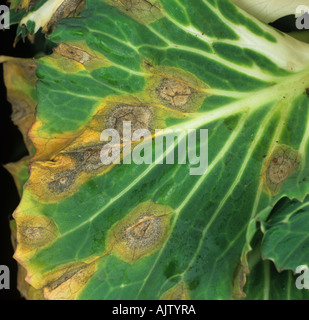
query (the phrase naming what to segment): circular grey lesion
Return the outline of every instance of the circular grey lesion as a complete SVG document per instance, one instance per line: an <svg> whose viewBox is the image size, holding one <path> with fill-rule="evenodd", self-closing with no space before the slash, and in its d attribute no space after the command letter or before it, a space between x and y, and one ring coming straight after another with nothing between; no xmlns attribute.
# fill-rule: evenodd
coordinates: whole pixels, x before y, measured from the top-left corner
<svg viewBox="0 0 309 320"><path fill-rule="evenodd" d="M43 245L47 236L48 230L47 232L46 228L40 227L22 227L20 231L19 235L21 238L21 242L26 244L31 245L40 246L41 243Z"/></svg>
<svg viewBox="0 0 309 320"><path fill-rule="evenodd" d="M18 228L19 232L18 233L18 241L30 247L41 247L45 245L53 239L55 238L55 231L56 229L54 223L51 221L45 224L45 225L41 223L35 222L35 218L32 223L31 221L30 221L26 223L22 223Z"/></svg>
<svg viewBox="0 0 309 320"><path fill-rule="evenodd" d="M133 225L130 226L125 229L122 239L131 250L142 249L148 248L153 246L157 241L160 237L162 232L162 222L160 217L147 216L143 216L136 220Z"/></svg>
<svg viewBox="0 0 309 320"><path fill-rule="evenodd" d="M267 171L267 177L269 181L273 184L277 185L283 183L289 176L293 171L295 167L295 159L292 159L283 155L283 156L273 158L271 161Z"/></svg>
<svg viewBox="0 0 309 320"><path fill-rule="evenodd" d="M142 105L131 105L119 104L106 115L105 122L107 129L115 129L119 133L120 137L123 137L123 121L131 121L131 131L133 132L139 129L147 129L151 132L153 115L150 107Z"/></svg>

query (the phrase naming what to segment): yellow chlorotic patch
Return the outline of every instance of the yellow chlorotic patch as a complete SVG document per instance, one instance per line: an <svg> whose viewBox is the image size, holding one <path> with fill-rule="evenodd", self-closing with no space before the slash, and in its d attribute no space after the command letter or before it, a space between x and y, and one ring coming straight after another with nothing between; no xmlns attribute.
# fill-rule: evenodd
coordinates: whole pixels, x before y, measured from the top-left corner
<svg viewBox="0 0 309 320"><path fill-rule="evenodd" d="M90 124L73 140L53 155L51 155L49 160L43 161L33 161L31 165L31 174L27 184L27 189L31 190L34 194L40 198L40 201L52 203L60 200L71 195L86 181L90 178L105 173L110 170L115 165L104 165L101 160L100 153L104 145L100 140L101 129L95 116Z"/></svg>
<svg viewBox="0 0 309 320"><path fill-rule="evenodd" d="M90 72L94 69L102 67L106 67L110 65L110 63L104 56L89 48L86 44L79 42L70 42L66 43L61 43L55 50L53 54L40 59L40 63L50 66L51 68L55 68L62 72L71 73L75 74L81 71L88 71ZM51 133L44 131L44 124L47 119L45 119L41 116L37 115L36 120L29 133L30 138L35 146L36 152L32 160L32 161L41 160L49 160L52 155L57 153L72 142L77 137L81 134L82 127L78 130L71 132L49 134ZM101 132L104 128L101 124L97 131ZM101 104L101 101L97 101L98 109ZM100 140L99 138L96 142L97 144Z"/></svg>
<svg viewBox="0 0 309 320"><path fill-rule="evenodd" d="M39 289L41 287L35 287L30 280L33 275L32 268L28 266L28 262L31 258L37 251L39 249L49 245L57 238L59 234L56 226L52 219L42 215L32 215L21 212L17 209L14 213L14 218L16 222L16 234L17 244L16 249L14 255L14 259L18 261L21 266L27 270L27 280L35 289ZM25 285L21 283L21 287Z"/></svg>
<svg viewBox="0 0 309 320"><path fill-rule="evenodd" d="M189 294L189 290L186 284L183 281L181 282L164 293L160 298L160 300L188 300L190 299Z"/></svg>
<svg viewBox="0 0 309 320"><path fill-rule="evenodd" d="M14 58L12 57L0 56L0 63L4 63L4 75L5 81L7 86L12 89L16 89L22 91L29 91L35 86L37 79L35 73L37 65L33 59Z"/></svg>
<svg viewBox="0 0 309 320"><path fill-rule="evenodd" d="M92 263L79 263L63 268L59 270L54 274L48 277L56 276L56 278L44 286L43 290L44 298L48 300L75 300L80 292L84 287L96 270L96 265L93 261Z"/></svg>
<svg viewBox="0 0 309 320"><path fill-rule="evenodd" d="M28 300L44 300L43 290L41 289L36 289L29 284L25 279L27 274L26 269L24 268L20 265L18 265L17 280L17 287L19 291L24 298Z"/></svg>
<svg viewBox="0 0 309 320"><path fill-rule="evenodd" d="M18 263L17 278L17 287L19 291L24 298L28 300L42 300L44 299L42 290L33 288L29 283L27 283L25 279L27 275L26 269L19 264ZM16 250L17 244L17 230L16 221L11 219L10 223L11 235L11 239L12 245L14 250Z"/></svg>
<svg viewBox="0 0 309 320"><path fill-rule="evenodd" d="M29 136L35 147L36 152L31 161L32 162L39 160L46 160L50 159L53 154L56 154L67 145L72 141L73 141L75 137L79 135L79 132L70 132L62 134L56 135L52 135L44 132L44 125L37 117L34 124L29 132Z"/></svg>
<svg viewBox="0 0 309 320"><path fill-rule="evenodd" d="M112 165L105 165L101 162L100 153L102 146L96 147L89 147L88 148L78 149L78 150L60 154L51 161L44 161L46 162L37 161L32 164L30 177L27 183L27 189L34 193L35 196L39 197L41 202L45 202L52 203L57 202L71 195L89 178L106 172L111 169Z"/></svg>
<svg viewBox="0 0 309 320"><path fill-rule="evenodd" d="M148 201L141 204L115 225L112 228L109 232L107 243L107 248L121 259L129 263L133 263L140 259L153 253L163 246L169 235L169 225L172 212L171 208Z"/></svg>
<svg viewBox="0 0 309 320"><path fill-rule="evenodd" d="M86 70L85 66L81 63L74 59L69 59L69 58L59 54L56 49L54 53L52 55L46 56L40 59L40 63L47 65L55 69L57 69L64 73L71 73L73 74Z"/></svg>
<svg viewBox="0 0 309 320"><path fill-rule="evenodd" d="M300 161L299 155L297 151L286 145L278 145L267 160L265 169L263 174L264 184L267 191L273 196L277 195L279 193L282 186L285 181L293 172L297 171L299 167Z"/></svg>
<svg viewBox="0 0 309 320"><path fill-rule="evenodd" d="M148 129L154 138L155 129L166 129L165 120L169 118L180 119L188 117L190 112L197 110L201 105L207 95L207 86L194 76L177 68L159 67L144 63L146 83L144 90L134 95L111 96L98 101L96 110L87 124L75 132L58 135L50 135L44 131L43 119L37 119L30 132L31 137L37 152L31 160L31 174L27 187L44 202L56 202L73 194L86 181L91 177L103 174L112 169L114 165L103 165L100 156L103 146L109 142L101 140L101 132L106 129L116 129L122 139L123 133L123 125L125 121L131 121L131 132L141 129ZM95 53L78 43L60 44L55 51L61 53L61 59L56 59L54 55L44 58L44 63L53 65L60 62L69 67L81 69L93 59ZM130 148L125 148L121 139L120 157L124 157ZM138 141L131 141L132 144L138 144Z"/></svg>
<svg viewBox="0 0 309 320"><path fill-rule="evenodd" d="M30 160L30 158L31 157L27 156L25 157L24 157L20 160L16 162L12 163L9 163L3 166L9 171L9 172L13 177L15 184L20 196L22 193L23 184L22 186L24 170L28 172L28 168Z"/></svg>
<svg viewBox="0 0 309 320"><path fill-rule="evenodd" d="M3 62L4 70L4 80L7 91L7 100L11 103L13 112L11 117L15 125L17 125L22 134L28 150L31 154L33 147L33 145L28 136L28 132L35 120L36 96L35 92L37 79L35 72L37 66L33 59L24 59L18 58L0 57L0 62Z"/></svg>
<svg viewBox="0 0 309 320"><path fill-rule="evenodd" d="M33 144L29 138L28 133L35 120L35 109L36 103L32 100L22 94L16 92L12 94L14 95L9 94L8 97L9 102L12 104L13 114L12 112L11 118L14 124L18 126L19 129L23 136L24 141L28 150L31 154L33 150Z"/></svg>

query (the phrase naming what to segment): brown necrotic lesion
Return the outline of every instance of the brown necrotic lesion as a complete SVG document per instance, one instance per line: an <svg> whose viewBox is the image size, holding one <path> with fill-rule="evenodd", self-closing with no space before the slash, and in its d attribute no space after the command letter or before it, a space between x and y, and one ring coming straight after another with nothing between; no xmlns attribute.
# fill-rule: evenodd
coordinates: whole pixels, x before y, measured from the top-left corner
<svg viewBox="0 0 309 320"><path fill-rule="evenodd" d="M149 23L153 22L162 17L162 13L159 7L159 1L155 0L106 0L112 5L118 7L122 11L142 23Z"/></svg>
<svg viewBox="0 0 309 320"><path fill-rule="evenodd" d="M100 145L85 147L87 148L78 149L74 151L69 152L66 154L72 158L70 159L73 159L76 166L77 171L90 172L92 172L101 169L104 165L101 160L100 157L100 152L102 148L102 147L101 143Z"/></svg>
<svg viewBox="0 0 309 320"><path fill-rule="evenodd" d="M48 187L51 192L57 193L61 193L67 191L75 181L76 180L77 172L75 169L70 169L62 171L56 174L55 175L53 179L48 183Z"/></svg>
<svg viewBox="0 0 309 320"><path fill-rule="evenodd" d="M69 266L65 267L61 270L55 272L55 278L46 285L44 286L43 291L45 299L52 300L71 300L76 299L79 293L84 287L95 272L96 270L96 262L88 263L80 262Z"/></svg>
<svg viewBox="0 0 309 320"><path fill-rule="evenodd" d="M264 175L264 180L266 188L273 196L278 194L283 184L289 176L299 168L300 161L298 152L290 147L286 145L278 145L275 149L267 161L266 169Z"/></svg>
<svg viewBox="0 0 309 320"><path fill-rule="evenodd" d="M69 45L65 43L60 43L54 50L55 50L55 52L61 55L66 58L74 60L82 64L83 64L93 59L93 58L90 54L78 47L77 46Z"/></svg>
<svg viewBox="0 0 309 320"><path fill-rule="evenodd" d="M127 246L133 251L137 249L146 248L150 247L158 238L160 235L160 231L162 228L162 221L160 217L152 216L148 215L140 218L135 221L133 225L123 230L124 236L123 234L122 240L126 242Z"/></svg>
<svg viewBox="0 0 309 320"><path fill-rule="evenodd" d="M182 81L178 81L173 79L163 78L160 84L157 88L157 93L160 99L167 103L173 107L181 109L187 105L190 101L195 92L195 90Z"/></svg>
<svg viewBox="0 0 309 320"><path fill-rule="evenodd" d="M153 113L150 107L142 105L134 105L118 104L106 115L105 122L107 128L111 128L117 130L122 138L123 136L123 122L127 121L131 122L131 129L133 132L139 129L144 129L151 130L152 127Z"/></svg>
<svg viewBox="0 0 309 320"><path fill-rule="evenodd" d="M68 159L67 161L71 163L71 168L58 171L52 175L50 180L47 185L50 192L58 194L64 193L70 190L75 183L79 176L83 174L88 174L97 173L101 169L108 166L103 164L100 158L100 152L102 148L102 144L98 145L95 145L63 152L61 155L61 159Z"/></svg>

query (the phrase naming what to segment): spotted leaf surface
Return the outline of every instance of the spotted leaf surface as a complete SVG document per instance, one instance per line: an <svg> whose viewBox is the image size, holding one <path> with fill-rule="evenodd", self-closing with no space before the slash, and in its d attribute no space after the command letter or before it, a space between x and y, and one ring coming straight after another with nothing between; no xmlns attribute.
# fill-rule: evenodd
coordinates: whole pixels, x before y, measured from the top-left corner
<svg viewBox="0 0 309 320"><path fill-rule="evenodd" d="M57 46L53 54L37 60L37 105L35 122L29 134L36 151L30 162L30 177L24 187L21 203L14 213L17 227L17 247L14 257L27 270L26 281L47 299L226 299L245 297L243 288L248 271L247 254L251 249L251 241L258 228L257 217L267 218L273 207L281 198L288 197L303 201L308 192L309 84L309 46L279 32L260 22L226 0L145 0L117 1L89 0L80 17L62 19L49 37ZM151 134L153 160L155 156L156 129L186 130L177 143L187 138L190 130L208 129L208 139L200 139L197 132L197 153L204 152L208 142L208 168L203 174L192 174L198 165L179 161L177 144L156 156L160 163L103 164L99 156L104 145L100 138L103 130L111 128L119 131L122 143L124 138L123 125L124 121L131 121L133 131L146 128ZM173 153L175 157L174 165L165 162ZM123 151L120 158L131 156Z"/></svg>

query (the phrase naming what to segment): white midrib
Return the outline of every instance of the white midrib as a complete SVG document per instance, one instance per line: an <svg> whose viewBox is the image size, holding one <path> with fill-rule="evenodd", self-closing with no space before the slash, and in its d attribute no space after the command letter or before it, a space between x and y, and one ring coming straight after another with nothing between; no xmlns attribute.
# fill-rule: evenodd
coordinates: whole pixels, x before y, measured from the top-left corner
<svg viewBox="0 0 309 320"><path fill-rule="evenodd" d="M178 22L165 12L164 16L170 21L183 31L196 37L200 40L210 45L215 42L228 43L243 48L248 48L264 56L266 53L268 58L282 68L289 71L298 71L309 65L308 59L309 45L286 35L282 35L277 31L266 25L253 17L240 8L241 14L247 17L251 20L263 30L268 33L273 35L277 40L276 43L268 41L262 36L257 35L242 25L234 23L226 18L218 9L214 7L206 0L202 0L205 5L215 14L221 19L222 23L229 26L233 25L233 31L239 36L240 40L220 40L207 36L207 32L203 33L191 25L185 26ZM153 32L171 46L171 44L168 39L164 38L151 27L151 31ZM234 69L235 69L235 65L231 63L227 65L227 61L219 61L222 63ZM242 72L245 72L246 68L236 67L236 69ZM262 73L256 70L255 76L259 78ZM270 76L264 73L263 73L263 77L267 80ZM191 49L186 47L186 50ZM182 46L176 46L179 48ZM252 68L251 72L254 72Z"/></svg>
<svg viewBox="0 0 309 320"><path fill-rule="evenodd" d="M33 12L31 12L21 19L19 26L20 25L26 25L28 21L33 21L35 22L35 26L34 33L36 33L40 28L45 26L51 19L54 14L64 1L65 0L49 0L40 7L40 8Z"/></svg>

